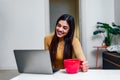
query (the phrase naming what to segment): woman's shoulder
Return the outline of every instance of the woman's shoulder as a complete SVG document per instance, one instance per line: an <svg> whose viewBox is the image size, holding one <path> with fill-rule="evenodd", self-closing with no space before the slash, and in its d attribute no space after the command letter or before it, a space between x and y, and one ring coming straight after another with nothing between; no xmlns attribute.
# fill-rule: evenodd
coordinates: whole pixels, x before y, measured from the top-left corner
<svg viewBox="0 0 120 80"><path fill-rule="evenodd" d="M73 41L78 41L80 40L76 37L73 37Z"/></svg>
<svg viewBox="0 0 120 80"><path fill-rule="evenodd" d="M45 39L52 39L54 35L55 34L49 34L45 36Z"/></svg>
<svg viewBox="0 0 120 80"><path fill-rule="evenodd" d="M80 43L79 39L75 37L73 39L73 44L75 44Z"/></svg>

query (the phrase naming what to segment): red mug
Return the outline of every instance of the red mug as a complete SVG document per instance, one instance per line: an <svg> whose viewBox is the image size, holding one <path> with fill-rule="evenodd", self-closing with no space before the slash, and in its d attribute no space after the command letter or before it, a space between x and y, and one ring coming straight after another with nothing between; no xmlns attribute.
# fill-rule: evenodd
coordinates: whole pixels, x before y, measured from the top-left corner
<svg viewBox="0 0 120 80"><path fill-rule="evenodd" d="M81 65L83 61L82 61L78 59L65 59L64 62L64 67L67 73L72 74L76 73L81 69Z"/></svg>

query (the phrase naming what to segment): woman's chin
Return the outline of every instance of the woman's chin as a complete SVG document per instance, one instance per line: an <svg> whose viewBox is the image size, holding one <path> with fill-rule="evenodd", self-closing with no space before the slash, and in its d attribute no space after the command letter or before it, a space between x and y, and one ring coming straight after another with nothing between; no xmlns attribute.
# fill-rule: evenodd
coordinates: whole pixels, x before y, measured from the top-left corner
<svg viewBox="0 0 120 80"><path fill-rule="evenodd" d="M57 35L57 37L61 38L65 37L62 35Z"/></svg>

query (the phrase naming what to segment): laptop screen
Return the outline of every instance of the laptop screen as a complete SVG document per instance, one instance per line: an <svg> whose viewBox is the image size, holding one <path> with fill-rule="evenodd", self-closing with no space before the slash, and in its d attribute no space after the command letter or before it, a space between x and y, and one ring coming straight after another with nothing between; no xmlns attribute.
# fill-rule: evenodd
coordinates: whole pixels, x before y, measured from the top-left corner
<svg viewBox="0 0 120 80"><path fill-rule="evenodd" d="M53 73L53 71L51 63L50 55L48 50L14 50L14 53L15 57L18 70L20 73L41 73L46 74L44 73L49 74Z"/></svg>

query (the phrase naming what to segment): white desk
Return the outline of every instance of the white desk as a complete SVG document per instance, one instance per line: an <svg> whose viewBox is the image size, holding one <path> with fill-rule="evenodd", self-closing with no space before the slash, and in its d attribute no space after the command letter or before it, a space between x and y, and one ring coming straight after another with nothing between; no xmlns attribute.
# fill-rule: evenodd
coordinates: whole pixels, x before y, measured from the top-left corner
<svg viewBox="0 0 120 80"><path fill-rule="evenodd" d="M44 74L24 74L26 73L21 74L16 77L15 77L12 79L9 80L120 80L120 70L97 70L91 69L93 70L89 70L88 72L79 72L75 74L68 74L63 70L61 70L55 73L50 75Z"/></svg>

